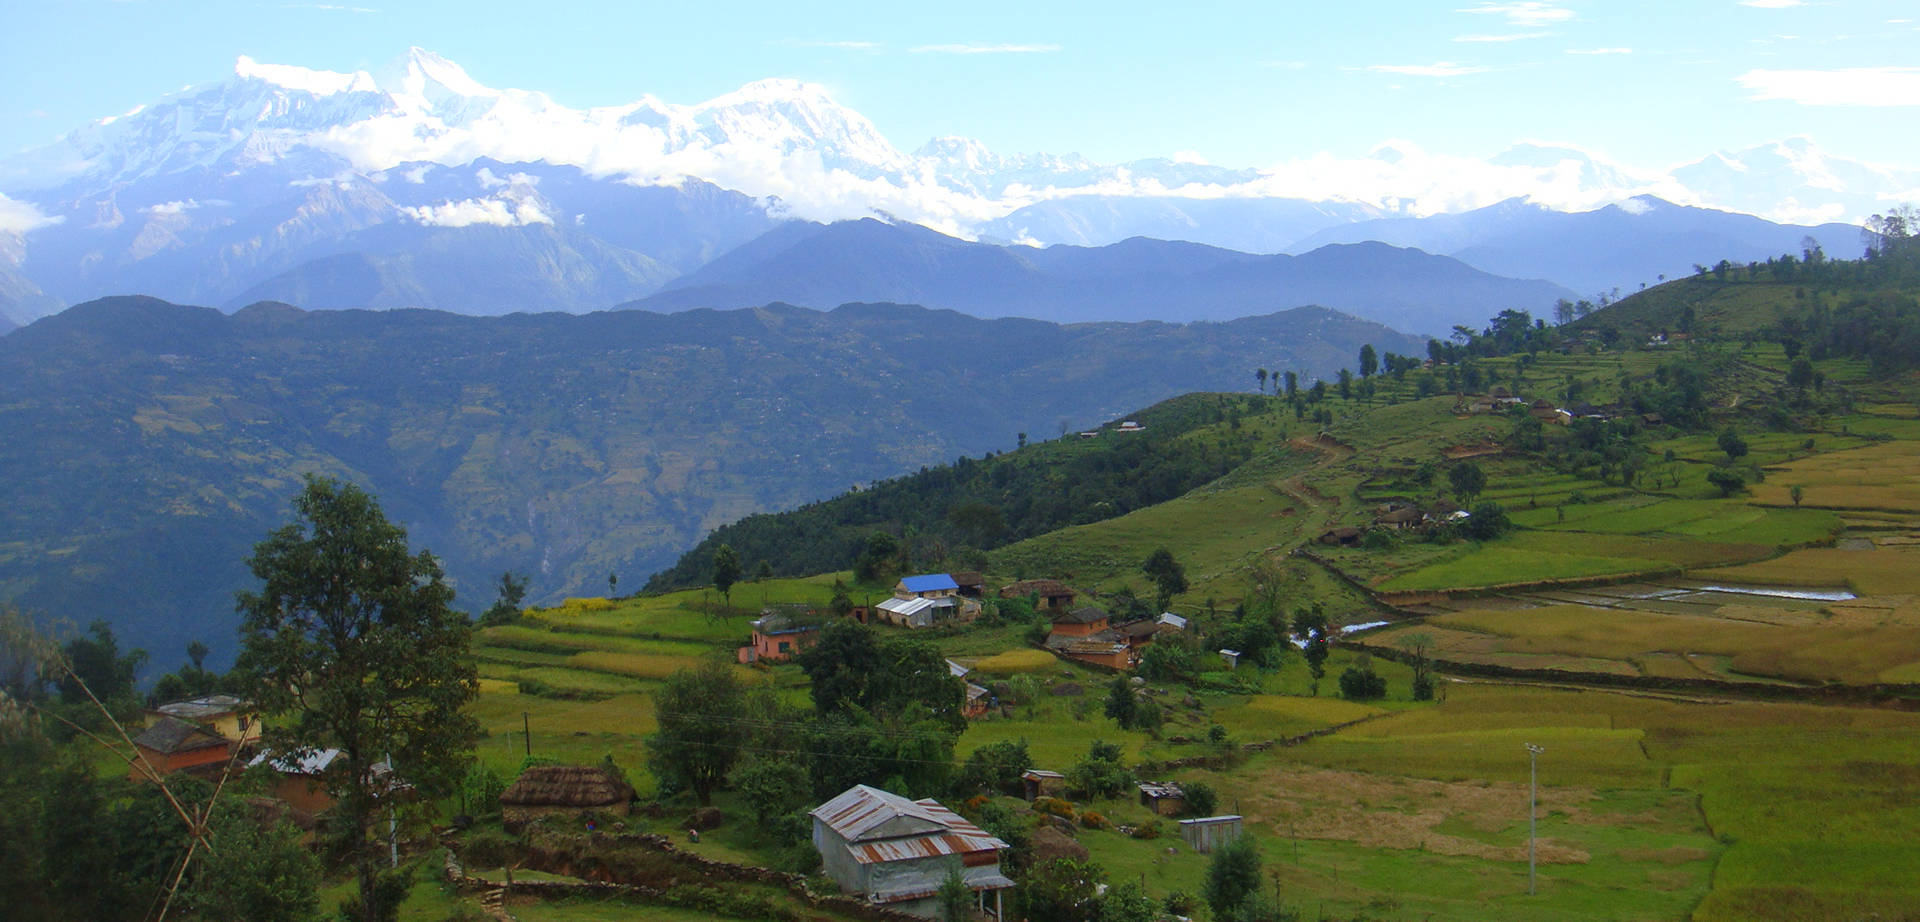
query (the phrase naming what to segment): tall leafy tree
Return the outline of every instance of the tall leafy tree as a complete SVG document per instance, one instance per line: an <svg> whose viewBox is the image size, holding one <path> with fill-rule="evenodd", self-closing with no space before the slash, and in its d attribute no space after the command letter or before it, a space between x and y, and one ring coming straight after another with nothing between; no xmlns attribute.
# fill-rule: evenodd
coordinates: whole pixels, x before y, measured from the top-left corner
<svg viewBox="0 0 1920 922"><path fill-rule="evenodd" d="M260 541L247 563L261 588L238 593L242 646L239 667L254 680L251 694L267 718L266 744L288 754L338 748L341 754L322 778L357 874L359 893L352 905L362 919L372 922L390 913L395 888L381 878L373 821L406 791L428 799L453 793L463 773L479 726L463 709L477 693L476 669L468 652L472 628L465 615L451 608L453 596L433 555L409 551L405 530L387 521L375 499L354 485L311 476L293 504L297 519Z"/></svg>
<svg viewBox="0 0 1920 922"><path fill-rule="evenodd" d="M1455 465L1448 472L1448 479L1455 495L1463 499L1470 499L1484 490L1486 485L1486 474L1475 462L1466 461Z"/></svg>
<svg viewBox="0 0 1920 922"><path fill-rule="evenodd" d="M510 624L521 617L523 604L528 588L528 579L509 571L501 574L498 581L496 602L481 615L480 623L484 625Z"/></svg>
<svg viewBox="0 0 1920 922"><path fill-rule="evenodd" d="M739 581L743 573L742 563L738 555L731 546L722 544L715 552L713 560L712 582L715 589L721 593L726 602L730 607L730 591L733 585Z"/></svg>
<svg viewBox="0 0 1920 922"><path fill-rule="evenodd" d="M1188 583L1184 573L1184 568L1173 556L1168 548L1163 547L1155 550L1143 564L1141 569L1154 581L1159 594L1159 605L1163 610L1174 595L1188 591Z"/></svg>
<svg viewBox="0 0 1920 922"><path fill-rule="evenodd" d="M1379 368L1379 358L1374 346L1369 343L1361 347L1358 358L1358 368L1360 376L1364 379L1372 376Z"/></svg>
<svg viewBox="0 0 1920 922"><path fill-rule="evenodd" d="M702 807L710 805L712 793L726 780L745 742L745 732L739 720L745 700L736 676L724 664L710 662L697 669L679 671L668 677L654 696L658 732L647 739L650 769L665 785L691 790Z"/></svg>
<svg viewBox="0 0 1920 922"><path fill-rule="evenodd" d="M1226 919L1250 897L1256 895L1262 883L1260 857L1251 839L1243 837L1215 850L1209 864L1201 893L1217 919Z"/></svg>

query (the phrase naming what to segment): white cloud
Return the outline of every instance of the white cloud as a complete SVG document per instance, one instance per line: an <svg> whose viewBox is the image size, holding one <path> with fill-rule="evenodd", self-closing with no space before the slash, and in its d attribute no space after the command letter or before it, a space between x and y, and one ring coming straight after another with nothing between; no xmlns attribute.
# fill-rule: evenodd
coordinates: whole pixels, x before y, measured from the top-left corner
<svg viewBox="0 0 1920 922"><path fill-rule="evenodd" d="M1192 165L1210 165L1210 161L1203 155L1196 151L1190 150L1183 150L1172 153L1171 158L1176 163Z"/></svg>
<svg viewBox="0 0 1920 922"><path fill-rule="evenodd" d="M1467 65L1445 61L1441 61L1430 65L1370 65L1366 70L1375 72L1414 76L1443 78L1461 76L1486 72L1492 68L1478 65Z"/></svg>
<svg viewBox="0 0 1920 922"><path fill-rule="evenodd" d="M200 203L194 200L176 200L156 204L141 210L149 214L158 215L165 215L180 214L199 207Z"/></svg>
<svg viewBox="0 0 1920 922"><path fill-rule="evenodd" d="M32 203L14 200L0 193L0 233L17 234L24 234L42 227L60 223L64 220L64 216L48 216L43 213Z"/></svg>
<svg viewBox="0 0 1920 922"><path fill-rule="evenodd" d="M1588 49L1567 49L1565 53L1571 55L1594 56L1599 55L1629 55L1633 53L1632 48L1622 47L1604 47Z"/></svg>
<svg viewBox="0 0 1920 922"><path fill-rule="evenodd" d="M1804 0L1739 0L1739 5L1755 8L1768 9L1781 9L1805 6Z"/></svg>
<svg viewBox="0 0 1920 922"><path fill-rule="evenodd" d="M445 227L465 227L477 224L504 226L518 226L555 223L532 201L511 201L500 199L469 199L427 206L403 207L402 211L421 224Z"/></svg>
<svg viewBox="0 0 1920 922"><path fill-rule="evenodd" d="M1920 67L1858 67L1827 70L1750 70L1737 77L1736 81L1751 92L1750 100L1783 100L1809 106L1859 107L1897 107L1920 106Z"/></svg>
<svg viewBox="0 0 1920 922"><path fill-rule="evenodd" d="M932 44L916 46L908 50L913 53L933 53L971 55L977 54L1034 53L1047 53L1060 51L1062 46L1055 44L987 44L952 43L948 44Z"/></svg>
<svg viewBox="0 0 1920 922"><path fill-rule="evenodd" d="M1482 3L1476 7L1458 10L1463 13L1498 15L1503 17L1512 25L1523 27L1536 27L1569 21L1575 19L1575 13L1555 3L1535 0L1518 0L1518 2L1492 3Z"/></svg>
<svg viewBox="0 0 1920 922"><path fill-rule="evenodd" d="M1478 34L1461 35L1455 37L1451 40L1458 43L1501 43L1535 39L1548 37L1554 33L1546 32L1527 32L1525 33Z"/></svg>

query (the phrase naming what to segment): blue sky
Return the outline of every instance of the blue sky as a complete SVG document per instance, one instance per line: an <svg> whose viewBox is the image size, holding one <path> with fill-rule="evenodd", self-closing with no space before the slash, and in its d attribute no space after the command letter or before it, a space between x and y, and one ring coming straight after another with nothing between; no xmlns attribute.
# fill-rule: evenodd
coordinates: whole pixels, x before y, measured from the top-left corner
<svg viewBox="0 0 1920 922"><path fill-rule="evenodd" d="M490 86L539 89L574 107L622 103L648 93L670 102L695 103L765 77L792 77L827 85L839 101L866 114L895 145L909 151L936 134L970 135L998 151L1079 152L1102 162L1189 153L1226 166L1257 166L1322 152L1351 157L1393 138L1449 154L1485 157L1525 138L1575 144L1631 164L1658 167L1801 134L1835 154L1892 166L1920 165L1920 4L1910 0L1627 2L1394 2L1211 4L1177 11L1162 3L1051 4L975 2L907 12L897 3L597 3L388 2L254 3L229 0L7 0L5 54L0 55L0 154L41 144L89 119L119 113L185 85L222 80L236 57L334 70L375 69L413 44L438 52Z"/></svg>

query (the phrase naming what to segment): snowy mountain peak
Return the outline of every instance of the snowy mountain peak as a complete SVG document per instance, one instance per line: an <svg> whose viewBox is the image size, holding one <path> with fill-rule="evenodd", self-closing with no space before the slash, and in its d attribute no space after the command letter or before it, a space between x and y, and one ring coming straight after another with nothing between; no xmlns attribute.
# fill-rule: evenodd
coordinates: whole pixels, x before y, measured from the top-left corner
<svg viewBox="0 0 1920 922"><path fill-rule="evenodd" d="M348 92L372 92L377 89L373 78L363 70L348 74L289 65L263 64L246 55L239 55L233 69L234 75L242 81L258 81L286 89L324 96Z"/></svg>
<svg viewBox="0 0 1920 922"><path fill-rule="evenodd" d="M499 92L476 81L459 65L437 54L416 46L382 68L377 82L381 89L396 97L418 98L436 102L454 99L499 96Z"/></svg>

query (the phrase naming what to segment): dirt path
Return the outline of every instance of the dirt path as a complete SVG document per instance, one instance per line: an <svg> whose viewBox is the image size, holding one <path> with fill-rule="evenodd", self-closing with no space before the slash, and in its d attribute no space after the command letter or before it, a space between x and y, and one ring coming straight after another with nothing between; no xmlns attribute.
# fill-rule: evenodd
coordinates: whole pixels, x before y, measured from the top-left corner
<svg viewBox="0 0 1920 922"><path fill-rule="evenodd" d="M1309 525L1304 538L1310 540L1316 532L1323 530L1337 519L1340 502L1321 493L1305 481L1309 475L1324 471L1352 457L1355 450L1332 439L1322 437L1313 439L1297 438L1288 440L1287 447L1300 451L1317 453L1322 457L1308 469L1290 477L1268 483L1269 487L1277 493L1294 501L1308 512L1302 519L1303 523L1317 520L1317 525Z"/></svg>

